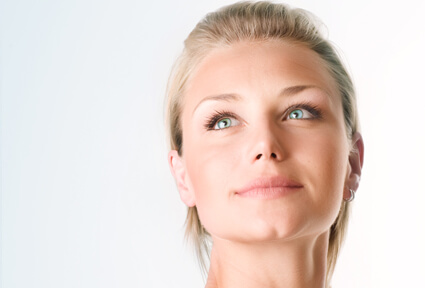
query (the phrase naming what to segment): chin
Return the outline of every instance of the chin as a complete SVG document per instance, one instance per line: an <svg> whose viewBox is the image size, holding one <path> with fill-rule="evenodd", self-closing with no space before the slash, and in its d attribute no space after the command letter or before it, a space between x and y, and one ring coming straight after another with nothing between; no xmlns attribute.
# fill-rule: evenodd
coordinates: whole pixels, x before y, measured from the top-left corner
<svg viewBox="0 0 425 288"><path fill-rule="evenodd" d="M212 235L218 238L232 241L248 243L279 241L288 241L296 239L304 235L307 229L308 225L299 219L290 219L290 217L282 217L271 219L266 219L258 217L254 219L243 221L240 223L232 223L233 229L229 229L217 231L209 231Z"/></svg>
<svg viewBox="0 0 425 288"><path fill-rule="evenodd" d="M293 220L284 219L280 219L273 221L265 221L261 219L257 219L250 228L252 236L252 240L263 241L291 240L300 236L305 229L305 225L299 221Z"/></svg>

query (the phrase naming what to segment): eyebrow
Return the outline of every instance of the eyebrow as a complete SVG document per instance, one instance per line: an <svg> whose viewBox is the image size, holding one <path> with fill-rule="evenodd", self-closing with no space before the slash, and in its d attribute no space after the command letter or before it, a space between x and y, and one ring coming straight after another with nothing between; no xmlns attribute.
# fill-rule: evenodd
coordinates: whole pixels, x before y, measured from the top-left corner
<svg viewBox="0 0 425 288"><path fill-rule="evenodd" d="M298 86L293 86L287 87L283 89L282 90L279 95L282 97L286 97L295 95L307 89L315 88L319 88L320 89L319 87L312 85L296 85Z"/></svg>
<svg viewBox="0 0 425 288"><path fill-rule="evenodd" d="M193 114L200 105L202 103L206 101L224 101L228 102L237 101L241 100L242 98L240 95L231 93L226 93L228 94L224 94L208 96L202 99L196 106L193 111Z"/></svg>
<svg viewBox="0 0 425 288"><path fill-rule="evenodd" d="M215 95L208 96L202 99L196 106L193 111L193 114L200 105L202 103L206 101L227 101L225 102L240 101L243 97L240 96L240 95L232 93L227 93L223 94ZM286 97L293 96L307 89L313 88L317 88L322 89L318 87L313 85L295 85L297 86L292 86L282 89L280 93L279 92L279 97Z"/></svg>

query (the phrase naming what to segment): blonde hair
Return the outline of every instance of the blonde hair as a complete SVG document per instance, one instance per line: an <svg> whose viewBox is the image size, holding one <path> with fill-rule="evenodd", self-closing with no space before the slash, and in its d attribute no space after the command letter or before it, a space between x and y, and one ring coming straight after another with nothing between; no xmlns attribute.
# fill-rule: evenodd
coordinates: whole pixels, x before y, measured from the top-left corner
<svg viewBox="0 0 425 288"><path fill-rule="evenodd" d="M341 96L346 129L348 140L359 130L355 93L352 81L332 44L323 36L320 30L322 26L321 22L307 11L300 9L294 9L282 4L260 1L262 2L239 2L222 8L209 14L197 24L185 41L184 49L174 66L168 82L166 118L170 148L178 151L179 155L183 155L183 145L182 130L180 119L186 85L198 64L214 49L242 41L257 41L276 40L291 41L303 44L317 53L325 62L330 73L335 80ZM329 285L347 228L350 204L342 200L339 213L330 230L327 260L327 271L326 278L327 286ZM209 255L210 236L200 222L196 206L188 208L186 223L186 238L193 241L201 266L205 269L205 256Z"/></svg>

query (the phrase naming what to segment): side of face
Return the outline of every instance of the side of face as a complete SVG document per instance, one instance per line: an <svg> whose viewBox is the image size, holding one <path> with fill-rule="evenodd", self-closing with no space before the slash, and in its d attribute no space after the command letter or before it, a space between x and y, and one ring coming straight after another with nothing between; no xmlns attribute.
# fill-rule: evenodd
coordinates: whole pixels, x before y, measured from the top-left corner
<svg viewBox="0 0 425 288"><path fill-rule="evenodd" d="M302 45L277 40L258 43L244 42L216 50L201 62L192 76L187 87L182 109L183 152L180 157L175 150L169 153L169 163L183 201L190 207L196 205L202 224L213 237L237 241L253 241L286 240L327 232L338 214L345 190L357 188L361 167L360 158L350 153L351 145L346 136L341 100L335 83L322 60L315 52ZM280 177L298 183L300 187L280 197L269 198L253 197L241 197L238 193L250 183L259 178ZM361 141L361 136L356 136L355 141Z"/></svg>

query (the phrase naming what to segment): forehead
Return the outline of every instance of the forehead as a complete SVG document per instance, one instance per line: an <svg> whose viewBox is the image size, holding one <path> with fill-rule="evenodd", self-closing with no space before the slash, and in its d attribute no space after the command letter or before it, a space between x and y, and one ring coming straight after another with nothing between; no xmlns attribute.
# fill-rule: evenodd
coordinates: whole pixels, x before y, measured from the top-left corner
<svg viewBox="0 0 425 288"><path fill-rule="evenodd" d="M303 44L290 41L274 40L252 42L248 41L236 43L226 47L217 48L211 52L199 63L189 79L186 87L184 105L184 110L192 109L204 98L213 95L232 93L244 96L253 94L253 90L264 94L273 95L286 87L295 86L316 86L324 91L334 100L340 101L335 81L329 72L325 61L314 51Z"/></svg>

